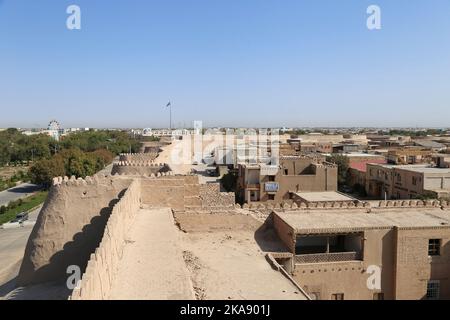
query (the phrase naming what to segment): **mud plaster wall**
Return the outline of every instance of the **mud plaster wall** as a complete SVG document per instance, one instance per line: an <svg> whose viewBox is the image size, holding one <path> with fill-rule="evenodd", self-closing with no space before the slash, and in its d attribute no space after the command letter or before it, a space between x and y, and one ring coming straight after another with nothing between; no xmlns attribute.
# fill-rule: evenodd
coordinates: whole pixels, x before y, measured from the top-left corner
<svg viewBox="0 0 450 320"><path fill-rule="evenodd" d="M140 205L141 191L140 181L134 180L118 203L114 207L106 225L100 245L90 257L86 270L79 285L74 289L70 298L72 300L95 300L108 299L114 275L119 261L122 257L126 234L132 223L135 214L139 209Z"/></svg>
<svg viewBox="0 0 450 320"><path fill-rule="evenodd" d="M126 165L114 164L112 170L111 174L114 175L116 174L121 175L144 176L149 176L152 174L156 174L160 172L169 172L170 168L166 165L163 164L159 165L147 163L143 164L144 163L131 163L130 165Z"/></svg>
<svg viewBox="0 0 450 320"><path fill-rule="evenodd" d="M157 152L150 152L146 153L122 154L119 157L120 161L137 162L151 162L155 160L157 158L158 154Z"/></svg>
<svg viewBox="0 0 450 320"><path fill-rule="evenodd" d="M141 178L142 196L142 200L143 204L153 207L169 207L178 210L184 210L184 191L185 189L183 177L175 177L164 177L155 179L147 178L149 179Z"/></svg>
<svg viewBox="0 0 450 320"><path fill-rule="evenodd" d="M200 196L203 209L204 208L212 208L216 207L223 208L231 208L235 206L235 194L232 192L226 193L228 192L220 192L220 183L212 183L200 185Z"/></svg>
<svg viewBox="0 0 450 320"><path fill-rule="evenodd" d="M130 184L132 180L126 179L86 178L86 180L70 180L67 179L53 186L46 201L29 238L18 277L17 283L22 286L32 284L58 280L66 277L66 270L68 265L77 265L84 270L90 255L99 244L107 220L113 206L118 200L118 198Z"/></svg>

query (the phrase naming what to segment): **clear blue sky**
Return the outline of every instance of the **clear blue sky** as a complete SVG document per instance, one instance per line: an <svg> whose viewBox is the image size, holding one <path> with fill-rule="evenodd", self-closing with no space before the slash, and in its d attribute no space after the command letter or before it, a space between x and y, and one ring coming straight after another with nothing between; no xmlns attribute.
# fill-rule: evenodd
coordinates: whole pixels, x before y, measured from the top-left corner
<svg viewBox="0 0 450 320"><path fill-rule="evenodd" d="M164 108L168 100L172 100L175 125L188 125L194 120L203 120L205 125L216 126L450 126L450 2L446 0L219 0L57 0L0 0L0 126L43 127L53 118L58 119L64 127L77 126L100 127L168 127L168 110ZM66 30L66 7L71 4L80 5L82 12L82 31ZM382 11L382 30L370 32L366 27L366 10L369 4L378 4Z"/></svg>

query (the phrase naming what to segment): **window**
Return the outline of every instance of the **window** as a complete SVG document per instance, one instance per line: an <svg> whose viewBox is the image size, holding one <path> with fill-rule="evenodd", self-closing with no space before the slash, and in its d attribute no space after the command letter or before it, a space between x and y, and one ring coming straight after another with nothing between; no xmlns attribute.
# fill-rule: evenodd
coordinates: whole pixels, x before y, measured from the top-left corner
<svg viewBox="0 0 450 320"><path fill-rule="evenodd" d="M429 300L435 300L439 299L440 295L440 281L438 280L429 280L427 284L427 289L426 298Z"/></svg>
<svg viewBox="0 0 450 320"><path fill-rule="evenodd" d="M431 256L439 256L440 254L441 243L441 239L431 239L429 240L428 249L428 255Z"/></svg>
<svg viewBox="0 0 450 320"><path fill-rule="evenodd" d="M284 169L284 175L288 175L288 169Z"/></svg>
<svg viewBox="0 0 450 320"><path fill-rule="evenodd" d="M275 195L271 194L268 195L268 200L274 200L275 199Z"/></svg>
<svg viewBox="0 0 450 320"><path fill-rule="evenodd" d="M274 182L275 180L275 176L269 176L268 178L269 182Z"/></svg>
<svg viewBox="0 0 450 320"><path fill-rule="evenodd" d="M373 296L373 300L384 300L384 293L374 293Z"/></svg>
<svg viewBox="0 0 450 320"><path fill-rule="evenodd" d="M331 295L331 300L344 300L344 293L336 293L334 294Z"/></svg>
<svg viewBox="0 0 450 320"><path fill-rule="evenodd" d="M412 177L412 183L415 187L417 184L417 177Z"/></svg>

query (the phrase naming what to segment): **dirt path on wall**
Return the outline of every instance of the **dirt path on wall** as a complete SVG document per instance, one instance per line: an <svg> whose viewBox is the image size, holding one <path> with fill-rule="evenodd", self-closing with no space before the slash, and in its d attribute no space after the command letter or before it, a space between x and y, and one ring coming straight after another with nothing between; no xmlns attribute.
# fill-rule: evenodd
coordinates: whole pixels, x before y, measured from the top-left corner
<svg viewBox="0 0 450 320"><path fill-rule="evenodd" d="M179 246L180 242L179 233L174 223L172 214L170 209L142 209L137 214L128 235L123 257L120 263L112 285L110 299L157 300L175 299L195 299L191 280L183 258L182 252Z"/></svg>
<svg viewBox="0 0 450 320"><path fill-rule="evenodd" d="M194 137L191 137L191 141L181 140L175 140L169 145L165 146L161 148L163 151L159 153L158 157L156 158L155 162L162 163L167 163L175 174L189 174L192 169L196 169L196 166L191 163L194 161ZM201 144L203 155L210 154L216 148L214 147L223 145L224 144L213 140L209 140L203 137ZM175 160L172 158L178 154L179 156L180 154L180 160ZM179 150L183 150L183 156L181 156ZM190 139L185 137L184 139Z"/></svg>
<svg viewBox="0 0 450 320"><path fill-rule="evenodd" d="M175 174L189 174L193 166L192 165L187 163L185 164L180 164L172 159L172 153L178 148L182 148L183 146L183 142L179 140L175 140L169 145L165 146L161 148L163 151L159 153L158 157L156 158L155 162L160 163L164 163L168 164L174 173Z"/></svg>

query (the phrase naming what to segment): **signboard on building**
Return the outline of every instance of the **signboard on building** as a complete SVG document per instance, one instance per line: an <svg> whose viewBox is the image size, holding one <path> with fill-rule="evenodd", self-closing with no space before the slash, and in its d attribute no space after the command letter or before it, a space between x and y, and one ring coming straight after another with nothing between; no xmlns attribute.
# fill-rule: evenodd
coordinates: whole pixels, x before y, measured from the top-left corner
<svg viewBox="0 0 450 320"><path fill-rule="evenodd" d="M269 182L265 183L265 191L268 192L277 192L279 189L279 184L276 182Z"/></svg>
<svg viewBox="0 0 450 320"><path fill-rule="evenodd" d="M274 165L261 165L260 168L260 175L263 176L275 176L278 172L278 166Z"/></svg>

